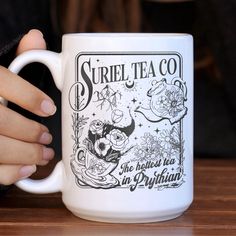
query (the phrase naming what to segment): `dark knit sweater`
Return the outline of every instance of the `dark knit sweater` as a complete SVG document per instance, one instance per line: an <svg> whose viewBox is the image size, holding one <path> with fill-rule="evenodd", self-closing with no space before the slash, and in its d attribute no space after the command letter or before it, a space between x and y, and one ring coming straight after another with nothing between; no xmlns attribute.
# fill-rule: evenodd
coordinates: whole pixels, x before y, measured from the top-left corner
<svg viewBox="0 0 236 236"><path fill-rule="evenodd" d="M47 0L39 0L35 1L29 0L1 0L0 5L0 65L7 67L14 58L17 46L21 38L25 34L31 29L35 28L41 30L47 43L48 49L55 51L59 50L60 41L54 31L51 19L51 1ZM40 118L24 110L13 104L9 104L9 107L29 118L45 124L49 129L53 136L53 141L52 146L56 152L56 156L60 158L61 142L60 113L60 93L56 88L49 72L47 68L37 63L32 64L27 66L22 70L20 74L22 77L41 89L51 96L57 105L58 109L55 116L48 118ZM0 185L0 193L7 188ZM57 128L54 124L58 124Z"/></svg>

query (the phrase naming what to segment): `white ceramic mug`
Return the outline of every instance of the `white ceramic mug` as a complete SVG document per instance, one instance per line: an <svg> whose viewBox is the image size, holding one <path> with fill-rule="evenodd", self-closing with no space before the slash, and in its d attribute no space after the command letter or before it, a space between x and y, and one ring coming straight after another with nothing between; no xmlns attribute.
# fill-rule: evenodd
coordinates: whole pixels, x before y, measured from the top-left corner
<svg viewBox="0 0 236 236"><path fill-rule="evenodd" d="M54 78L56 85L62 92L62 159L48 178L38 181L29 179L18 181L17 186L26 191L34 193L49 193L61 191L64 204L72 212L79 217L91 220L110 222L147 222L160 221L174 218L182 214L191 204L193 197L193 41L191 35L183 34L99 34L68 34L63 36L62 52L58 54L53 52L37 50L27 52L17 57L10 66L10 70L17 73L25 65L32 62L40 62L48 66Z"/></svg>

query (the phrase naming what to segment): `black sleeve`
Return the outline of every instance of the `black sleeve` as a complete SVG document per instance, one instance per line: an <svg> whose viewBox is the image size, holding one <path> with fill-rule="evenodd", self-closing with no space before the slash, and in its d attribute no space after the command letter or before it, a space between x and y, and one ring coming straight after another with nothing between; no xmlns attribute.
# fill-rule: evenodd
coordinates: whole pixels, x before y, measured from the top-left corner
<svg viewBox="0 0 236 236"><path fill-rule="evenodd" d="M7 43L3 45L1 45L0 50L0 65L7 67L14 58L15 56L17 46L19 42L23 35L22 33L15 38L11 40Z"/></svg>

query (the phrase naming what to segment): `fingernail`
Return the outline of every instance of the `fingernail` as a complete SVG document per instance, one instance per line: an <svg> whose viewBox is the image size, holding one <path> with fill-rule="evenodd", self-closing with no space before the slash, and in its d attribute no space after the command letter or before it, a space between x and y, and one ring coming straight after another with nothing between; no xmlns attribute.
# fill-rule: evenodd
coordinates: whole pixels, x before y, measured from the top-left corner
<svg viewBox="0 0 236 236"><path fill-rule="evenodd" d="M40 30L36 29L32 29L27 33L35 33L39 34L43 39L44 35L43 34Z"/></svg>
<svg viewBox="0 0 236 236"><path fill-rule="evenodd" d="M34 173L36 172L36 165L26 165L28 166L23 166L19 171L20 178L22 179L26 178L30 176Z"/></svg>
<svg viewBox="0 0 236 236"><path fill-rule="evenodd" d="M52 101L48 100L43 100L41 104L41 109L44 113L48 115L52 115L55 114L56 110L56 106L54 105Z"/></svg>
<svg viewBox="0 0 236 236"><path fill-rule="evenodd" d="M40 136L39 141L40 143L45 144L50 144L52 140L52 136L50 133L46 132L45 132Z"/></svg>
<svg viewBox="0 0 236 236"><path fill-rule="evenodd" d="M53 159L54 155L54 150L51 148L43 147L43 155L42 159L48 161Z"/></svg>

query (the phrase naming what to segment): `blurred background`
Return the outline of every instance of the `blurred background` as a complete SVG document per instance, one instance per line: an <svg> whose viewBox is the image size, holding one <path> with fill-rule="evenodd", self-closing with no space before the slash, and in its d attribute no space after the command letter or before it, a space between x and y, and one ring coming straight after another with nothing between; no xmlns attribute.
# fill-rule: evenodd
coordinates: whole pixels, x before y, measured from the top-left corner
<svg viewBox="0 0 236 236"><path fill-rule="evenodd" d="M195 113L194 120L195 132L194 139L195 157L236 157L236 75L235 71L236 53L236 26L236 0L230 0L225 1L219 0L50 0L39 0L35 1L25 0L2 0L0 14L0 35L7 35L9 40L33 28L37 28L43 31L49 50L60 51L61 39L62 34L74 32L151 32L164 33L168 32L189 33L194 36L195 52L194 72L195 98L194 107ZM40 87L55 99L60 101L60 92L55 90L55 86L48 78L39 80L28 76L28 80ZM58 134L60 126L51 131L54 135L54 146L60 151L60 138ZM60 124L60 109L57 116L43 121L47 125ZM3 60L0 54L0 64L7 64L12 58ZM49 73L45 67L44 78ZM33 70L42 72L41 68ZM17 28L12 22L17 22ZM7 20L3 17L7 14Z"/></svg>

